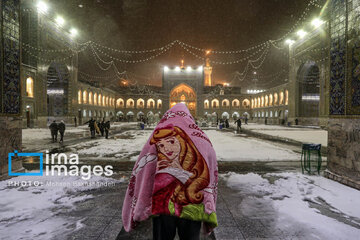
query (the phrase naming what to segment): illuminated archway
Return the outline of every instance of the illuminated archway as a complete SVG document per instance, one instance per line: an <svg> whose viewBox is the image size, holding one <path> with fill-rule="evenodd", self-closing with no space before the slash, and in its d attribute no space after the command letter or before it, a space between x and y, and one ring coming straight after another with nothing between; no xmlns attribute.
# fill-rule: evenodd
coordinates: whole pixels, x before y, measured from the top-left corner
<svg viewBox="0 0 360 240"><path fill-rule="evenodd" d="M174 88L172 90L170 93L170 107L171 107L178 103L184 103L189 109L191 114L194 116L196 115L196 99L197 97L195 91L191 87L183 83L178 85Z"/></svg>
<svg viewBox="0 0 360 240"><path fill-rule="evenodd" d="M87 92L85 89L83 92L83 103L86 104L87 102Z"/></svg>
<svg viewBox="0 0 360 240"><path fill-rule="evenodd" d="M269 98L267 94L265 97L265 107L268 107L269 105Z"/></svg>
<svg viewBox="0 0 360 240"><path fill-rule="evenodd" d="M98 96L98 105L101 106L102 105L101 101L102 95L100 93Z"/></svg>
<svg viewBox="0 0 360 240"><path fill-rule="evenodd" d="M204 109L209 109L209 100L206 99L204 102Z"/></svg>
<svg viewBox="0 0 360 240"><path fill-rule="evenodd" d="M273 96L271 93L269 96L269 106L272 106L273 104Z"/></svg>
<svg viewBox="0 0 360 240"><path fill-rule="evenodd" d="M279 104L282 105L284 104L284 94L282 90L279 95Z"/></svg>
<svg viewBox="0 0 360 240"><path fill-rule="evenodd" d="M92 92L89 92L88 102L89 104L93 104L92 101L93 100L92 97L92 95L93 97Z"/></svg>
<svg viewBox="0 0 360 240"><path fill-rule="evenodd" d="M274 93L274 104L275 106L278 105L278 94L276 93Z"/></svg>
<svg viewBox="0 0 360 240"><path fill-rule="evenodd" d="M157 108L160 109L162 108L162 101L163 100L159 99L157 101Z"/></svg>
<svg viewBox="0 0 360 240"><path fill-rule="evenodd" d="M222 102L222 107L226 108L229 107L230 107L230 103L228 99L224 99Z"/></svg>
<svg viewBox="0 0 360 240"><path fill-rule="evenodd" d="M152 108L150 109L155 108L155 103L154 99L151 98L147 100L147 108Z"/></svg>
<svg viewBox="0 0 360 240"><path fill-rule="evenodd" d="M124 106L124 100L122 98L118 98L116 102L116 106L120 108L123 108Z"/></svg>
<svg viewBox="0 0 360 240"><path fill-rule="evenodd" d="M33 98L34 96L34 82L32 78L30 77L29 76L26 80L26 93L27 97L29 97Z"/></svg>
<svg viewBox="0 0 360 240"><path fill-rule="evenodd" d="M234 99L232 102L232 107L234 108L238 108L240 105L240 101L238 99Z"/></svg>
<svg viewBox="0 0 360 240"><path fill-rule="evenodd" d="M82 92L80 89L78 92L78 104L82 104Z"/></svg>
<svg viewBox="0 0 360 240"><path fill-rule="evenodd" d="M145 106L144 100L141 98L137 100L136 107L139 108L144 108Z"/></svg>
<svg viewBox="0 0 360 240"><path fill-rule="evenodd" d="M94 105L97 105L98 104L97 99L97 93L94 93Z"/></svg>
<svg viewBox="0 0 360 240"><path fill-rule="evenodd" d="M127 99L126 104L126 108L134 108L134 100L130 98L131 99Z"/></svg>
<svg viewBox="0 0 360 240"><path fill-rule="evenodd" d="M212 109L213 108L219 108L219 101L217 99L213 99L211 102Z"/></svg>
<svg viewBox="0 0 360 240"><path fill-rule="evenodd" d="M246 109L250 108L250 101L248 99L244 99L242 102L242 103L243 108L247 108Z"/></svg>

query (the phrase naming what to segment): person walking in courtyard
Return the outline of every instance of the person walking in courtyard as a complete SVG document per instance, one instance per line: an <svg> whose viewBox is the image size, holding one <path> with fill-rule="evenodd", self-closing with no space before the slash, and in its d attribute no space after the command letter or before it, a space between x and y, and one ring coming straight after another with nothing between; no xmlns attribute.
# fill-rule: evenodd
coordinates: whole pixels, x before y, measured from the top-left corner
<svg viewBox="0 0 360 240"><path fill-rule="evenodd" d="M110 126L110 122L108 119L108 121L104 123L103 128L105 132L105 138L108 139L108 137Z"/></svg>
<svg viewBox="0 0 360 240"><path fill-rule="evenodd" d="M215 151L210 141L206 135L196 124L185 104L179 103L166 112L143 148L134 167L125 197L122 210L122 220L124 228L128 232L134 229L138 224L152 216L153 226L153 240L174 239L177 231L180 240L199 240L202 222L205 233L209 233L217 226L216 205L217 193L218 171Z"/></svg>
<svg viewBox="0 0 360 240"><path fill-rule="evenodd" d="M60 142L63 143L63 139L66 127L64 122L62 119L61 121L58 125L58 129L60 134Z"/></svg>
<svg viewBox="0 0 360 240"><path fill-rule="evenodd" d="M225 128L229 128L229 123L228 119L225 119Z"/></svg>
<svg viewBox="0 0 360 240"><path fill-rule="evenodd" d="M77 117L75 115L74 120L74 124L76 128L77 126Z"/></svg>
<svg viewBox="0 0 360 240"><path fill-rule="evenodd" d="M96 124L94 119L92 118L88 121L84 123L87 124L88 122L88 126L90 130L91 138L95 138L95 124Z"/></svg>
<svg viewBox="0 0 360 240"><path fill-rule="evenodd" d="M102 122L99 123L99 127L101 134L101 136L104 136L104 132L105 128L104 130L105 126L105 119L103 119Z"/></svg>
<svg viewBox="0 0 360 240"><path fill-rule="evenodd" d="M241 127L242 123L240 118L238 118L235 122L235 123L237 127L237 132L238 134L241 130Z"/></svg>
<svg viewBox="0 0 360 240"><path fill-rule="evenodd" d="M55 142L57 142L58 126L56 122L56 120L55 120L50 124L49 128L51 132L52 140L53 144Z"/></svg>

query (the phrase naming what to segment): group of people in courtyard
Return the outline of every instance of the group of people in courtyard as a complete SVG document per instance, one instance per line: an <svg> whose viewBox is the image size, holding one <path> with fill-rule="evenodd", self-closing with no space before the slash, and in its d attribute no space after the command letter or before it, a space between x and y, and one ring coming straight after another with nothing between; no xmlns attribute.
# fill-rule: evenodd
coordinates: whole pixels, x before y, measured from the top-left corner
<svg viewBox="0 0 360 240"><path fill-rule="evenodd" d="M110 128L110 122L109 120L105 122L105 118L100 122L101 121L97 121L92 118L87 122L84 124L88 124L88 125L90 132L91 138L95 138L95 133L100 134L102 135L100 136L104 136L105 133L105 138L108 139L109 132Z"/></svg>
<svg viewBox="0 0 360 240"><path fill-rule="evenodd" d="M60 141L58 142L62 143L63 141L65 131L66 127L64 121L62 120L61 119L60 123L56 123L56 120L55 120L50 124L49 128L51 133L52 141L53 143L58 141L57 140L58 133L60 133Z"/></svg>
<svg viewBox="0 0 360 240"><path fill-rule="evenodd" d="M88 124L90 131L91 138L95 138L96 133L102 136L105 136L106 139L108 139L110 127L110 121L105 121L105 117L101 122L97 121L92 118L88 121L83 124ZM52 140L53 143L57 142L58 134L60 134L60 138L59 143L63 143L66 126L63 120L61 120L58 124L55 119L49 126L50 131Z"/></svg>
<svg viewBox="0 0 360 240"><path fill-rule="evenodd" d="M225 119L221 119L217 121L217 125L221 126L220 129L224 128L228 128L230 127L229 120L227 119L223 120ZM242 123L241 118L239 118L233 123L235 124L237 128L237 132L240 132L241 130ZM248 123L248 118L246 118L244 120L246 126Z"/></svg>

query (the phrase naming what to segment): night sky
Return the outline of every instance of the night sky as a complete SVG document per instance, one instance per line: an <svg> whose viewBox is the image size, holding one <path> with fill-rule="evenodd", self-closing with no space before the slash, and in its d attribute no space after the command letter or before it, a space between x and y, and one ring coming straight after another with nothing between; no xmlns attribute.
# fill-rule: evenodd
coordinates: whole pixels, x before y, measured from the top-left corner
<svg viewBox="0 0 360 240"><path fill-rule="evenodd" d="M176 39L201 48L217 50L234 50L247 48L270 39L278 39L291 28L304 10L308 2L307 0L183 0L66 0L59 1L49 0L50 7L66 17L68 24L76 27L80 30L79 43L91 40L106 46L120 49L133 50L150 49L160 47ZM137 64L125 64L117 62L117 66L120 71L126 70L130 72L132 80L144 84L161 85L161 67L165 65L169 66L178 65L183 57L186 65L202 65L202 61L189 54L179 46L177 46L162 56L145 63ZM268 87L282 83L287 76L283 74L279 80L266 85L266 81L271 81L266 76L286 70L287 57L273 47L262 68L257 70L260 86ZM235 71L243 72L246 62L240 64L228 65L213 65L213 75L215 83L231 82ZM103 75L114 75L113 71L104 72L97 68L89 50L80 56L80 70L84 72L98 76ZM211 55L210 59L221 61L230 61L245 57L247 54L234 54L232 55ZM152 54L140 54L128 55L113 53L111 55L121 58L145 58ZM252 76L243 82L234 80L232 85L248 86ZM321 11L312 5L309 21ZM109 59L102 55L105 61Z"/></svg>

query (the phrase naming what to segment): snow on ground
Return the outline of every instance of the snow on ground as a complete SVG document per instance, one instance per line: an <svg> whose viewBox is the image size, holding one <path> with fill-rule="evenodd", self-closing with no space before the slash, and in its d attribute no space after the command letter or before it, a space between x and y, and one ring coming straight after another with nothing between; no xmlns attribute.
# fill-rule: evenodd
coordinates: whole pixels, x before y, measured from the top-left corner
<svg viewBox="0 0 360 240"><path fill-rule="evenodd" d="M255 132L259 132L260 133L279 137L284 138L295 140L304 143L309 143L322 144L322 146L327 146L328 140L328 132L324 130L293 130L289 131L285 130L255 130Z"/></svg>
<svg viewBox="0 0 360 240"><path fill-rule="evenodd" d="M81 177L61 176L41 176L37 177L33 176L21 176L0 182L0 204L1 208L0 215L0 239L42 239L47 240L53 237L66 234L82 226L81 221L75 218L66 218L61 215L65 212L71 212L74 208L74 204L92 198L92 196L82 192L100 187L105 187L100 185L106 183L115 183L117 180L109 178L94 176L89 180L82 180ZM31 182L33 186L9 186L9 181L15 182ZM41 182L44 186L34 186L34 182ZM50 184L63 184L60 186L53 186Z"/></svg>
<svg viewBox="0 0 360 240"><path fill-rule="evenodd" d="M277 125L266 125L260 124L250 123L247 125L243 125L242 128L263 134L285 138L305 143L311 143L322 144L322 146L327 146L328 140L328 131L317 128L311 127L308 128L304 127L300 128L294 127L289 127Z"/></svg>
<svg viewBox="0 0 360 240"><path fill-rule="evenodd" d="M357 190L320 176L309 176L298 173L269 173L262 176L253 173L241 174L229 173L221 176L227 181L227 185L231 188L240 191L238 192L246 198L239 204L242 211L254 217L261 212L257 212L257 206L262 204L253 202L259 201L266 204L270 204L273 209L277 212L275 220L278 228L285 232L305 226L304 231L313 239L359 239L360 229L360 208L358 204L358 199L360 199L360 191ZM276 180L273 182L269 179Z"/></svg>
<svg viewBox="0 0 360 240"><path fill-rule="evenodd" d="M80 150L74 151L80 155L94 155L98 158L105 157L111 157L120 158L131 155L135 153L140 152L150 136L153 130L130 130L122 133L118 135L116 135L116 139L112 138L108 139L96 139L96 140L78 144L71 147ZM138 156L133 156L130 160L136 160Z"/></svg>
<svg viewBox="0 0 360 240"><path fill-rule="evenodd" d="M28 129L23 129L22 132L22 138L23 142L30 142L34 140L40 140L47 139L51 139L51 137L50 130L46 128L30 128Z"/></svg>
<svg viewBox="0 0 360 240"><path fill-rule="evenodd" d="M243 121L242 127L246 129L253 130L279 130L289 130L296 129L298 128L294 128L280 125L269 125L253 123L248 123L248 125L245 125ZM231 124L234 126L235 126L235 124Z"/></svg>
<svg viewBox="0 0 360 240"><path fill-rule="evenodd" d="M219 161L282 161L286 160L297 161L300 159L300 155L288 149L280 147L264 141L252 138L245 137L241 137L230 132L224 132L213 130L206 130L205 132L213 143ZM114 158L114 160L118 160L125 159L135 161L139 153L147 141L153 130L129 130L117 135L116 134L116 139L98 139L74 145L72 152L78 153L79 155L100 158L106 157L108 159Z"/></svg>
<svg viewBox="0 0 360 240"><path fill-rule="evenodd" d="M263 140L259 140L254 138L242 137L231 132L224 132L213 130L206 130L205 132L211 141L215 149L216 154L219 161L281 161L285 160L300 161L300 155L296 153L291 150L285 148L279 147L268 142L264 142Z"/></svg>

